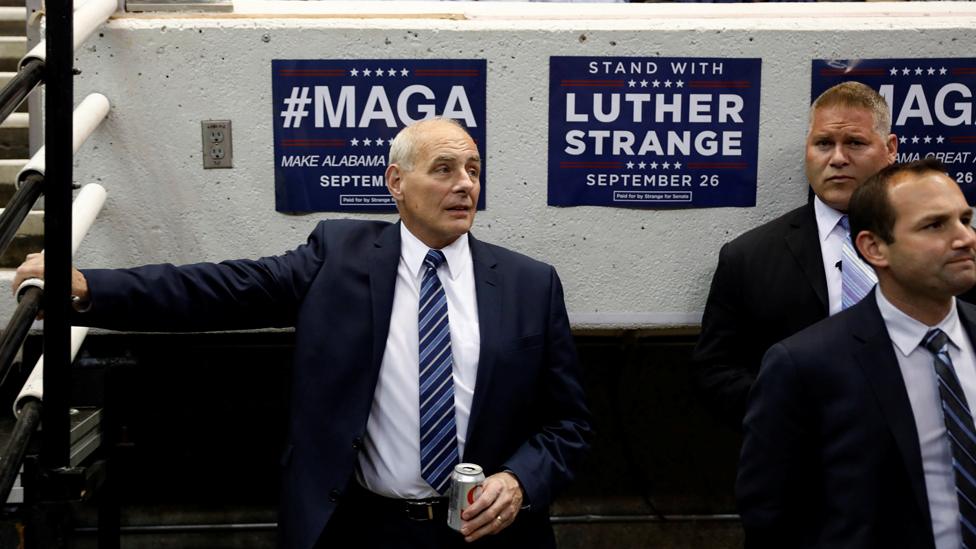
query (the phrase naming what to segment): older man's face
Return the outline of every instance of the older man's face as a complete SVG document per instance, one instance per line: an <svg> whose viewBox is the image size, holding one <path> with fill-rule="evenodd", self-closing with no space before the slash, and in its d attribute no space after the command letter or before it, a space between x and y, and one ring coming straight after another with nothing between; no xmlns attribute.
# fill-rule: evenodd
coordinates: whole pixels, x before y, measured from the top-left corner
<svg viewBox="0 0 976 549"><path fill-rule="evenodd" d="M401 220L409 230L429 247L438 249L446 246L470 230L475 217L480 189L481 160L475 143L463 129L446 122L431 124L423 129L410 171L395 165L388 168L388 185L391 193L397 201Z"/></svg>
<svg viewBox="0 0 976 549"><path fill-rule="evenodd" d="M836 106L818 108L813 115L806 145L806 176L814 192L825 204L839 211L846 211L850 197L856 187L896 159L897 139L893 134L882 136L876 131L873 113L869 109Z"/></svg>

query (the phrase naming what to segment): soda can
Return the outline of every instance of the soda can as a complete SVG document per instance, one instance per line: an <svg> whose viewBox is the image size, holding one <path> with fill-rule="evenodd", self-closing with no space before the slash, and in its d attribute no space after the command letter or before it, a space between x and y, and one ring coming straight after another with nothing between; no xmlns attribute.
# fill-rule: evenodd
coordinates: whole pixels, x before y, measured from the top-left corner
<svg viewBox="0 0 976 549"><path fill-rule="evenodd" d="M485 477L481 466L469 463L462 463L455 466L451 478L448 497L447 525L455 530L460 531L462 522L461 513L471 505L480 495Z"/></svg>

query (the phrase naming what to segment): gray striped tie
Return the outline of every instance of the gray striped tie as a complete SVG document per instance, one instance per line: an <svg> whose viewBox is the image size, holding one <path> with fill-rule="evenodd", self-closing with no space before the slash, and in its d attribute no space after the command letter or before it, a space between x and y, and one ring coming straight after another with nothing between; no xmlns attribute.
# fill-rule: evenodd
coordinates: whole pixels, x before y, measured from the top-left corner
<svg viewBox="0 0 976 549"><path fill-rule="evenodd" d="M842 309L846 309L860 301L873 287L877 282L877 277L873 269L858 257L851 239L848 216L844 215L840 219L839 223L846 233L843 246L841 267L842 273Z"/></svg>
<svg viewBox="0 0 976 549"><path fill-rule="evenodd" d="M976 431L966 398L954 370L948 351L948 337L942 330L933 329L923 338L922 345L935 355L934 366L937 376L943 414L953 460L953 466L960 517L962 548L976 549Z"/></svg>

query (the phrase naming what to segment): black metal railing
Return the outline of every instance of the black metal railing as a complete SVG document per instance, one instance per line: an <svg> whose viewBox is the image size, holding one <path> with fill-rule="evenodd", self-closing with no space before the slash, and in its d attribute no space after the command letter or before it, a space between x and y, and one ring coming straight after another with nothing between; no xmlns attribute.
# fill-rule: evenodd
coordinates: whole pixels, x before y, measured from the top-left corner
<svg viewBox="0 0 976 549"><path fill-rule="evenodd" d="M17 422L9 440L0 457L0 501L6 502L9 496L18 474L32 435L40 423L42 410L42 405L39 400L31 399L23 406Z"/></svg>
<svg viewBox="0 0 976 549"><path fill-rule="evenodd" d="M16 234L25 219L42 193L44 177L36 173L32 173L23 179L0 216L0 254L4 253Z"/></svg>
<svg viewBox="0 0 976 549"><path fill-rule="evenodd" d="M45 62L34 57L25 62L14 77L0 91L0 121L6 120L9 115L14 112L40 82L43 78Z"/></svg>

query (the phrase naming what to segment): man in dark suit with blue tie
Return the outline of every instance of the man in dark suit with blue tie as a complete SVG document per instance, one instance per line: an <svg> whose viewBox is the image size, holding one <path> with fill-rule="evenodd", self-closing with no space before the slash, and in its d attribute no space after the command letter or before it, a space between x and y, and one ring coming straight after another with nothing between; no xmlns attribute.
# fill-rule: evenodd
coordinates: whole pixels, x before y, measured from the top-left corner
<svg viewBox="0 0 976 549"><path fill-rule="evenodd" d="M972 228L973 214L959 188L936 160L887 167L854 191L849 207L851 230L859 253L877 272L878 287L855 305L770 347L749 398L736 491L748 548L845 548L954 549L976 546L976 440L972 416L976 393L976 307L955 298L976 284L976 237Z"/></svg>
<svg viewBox="0 0 976 549"><path fill-rule="evenodd" d="M298 549L318 547L458 547L470 542L483 547L555 547L547 510L555 494L570 481L587 444L590 423L579 379L579 368L558 276L553 267L470 236L480 189L481 158L471 137L454 121L434 118L405 128L392 142L386 177L401 223L341 220L320 222L305 244L281 256L181 266L155 265L123 270L89 270L74 273L73 293L84 306L75 323L124 330L222 330L294 325L296 340L289 434L284 454L280 518L281 546ZM460 534L445 525L445 491L450 473L459 461L480 464L487 476L480 495L466 512ZM17 280L43 274L43 256L33 254L18 270Z"/></svg>

